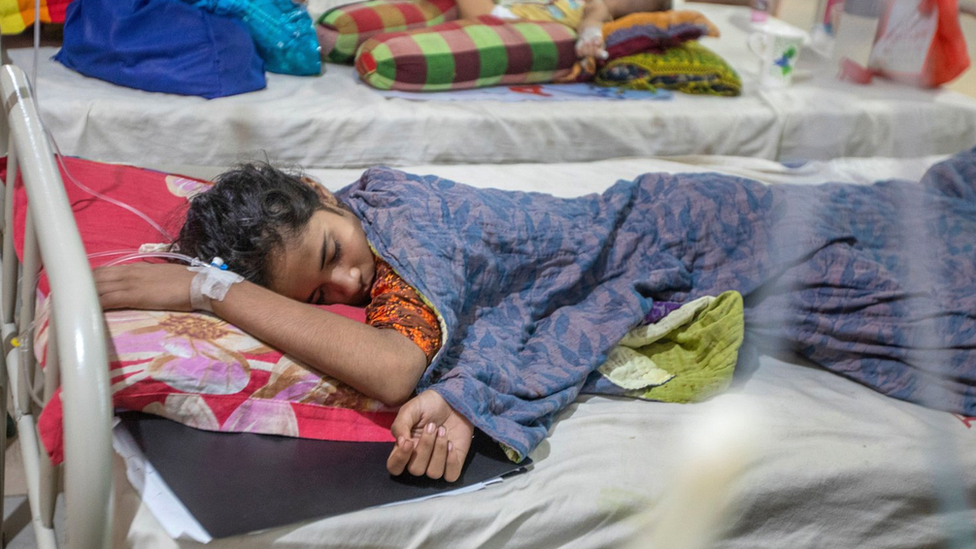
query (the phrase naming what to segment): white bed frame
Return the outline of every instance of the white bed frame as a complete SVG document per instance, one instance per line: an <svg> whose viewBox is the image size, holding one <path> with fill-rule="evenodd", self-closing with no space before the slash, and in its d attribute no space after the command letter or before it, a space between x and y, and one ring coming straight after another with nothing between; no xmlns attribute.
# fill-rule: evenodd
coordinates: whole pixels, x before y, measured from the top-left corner
<svg viewBox="0 0 976 549"><path fill-rule="evenodd" d="M64 462L65 538L69 548L108 548L112 530L112 410L108 375L105 327L89 263L47 138L37 113L28 80L21 69L11 65L0 67L0 82L7 126L0 133L0 144L7 143L8 167L3 196L2 303L2 332L4 368L0 368L0 402L7 407L7 394L11 396L10 410L16 422L27 487L27 504L39 549L52 549L58 546L54 525L55 503L61 488L61 467L53 467L40 444L36 427L37 414L60 385L64 412ZM42 265L49 280L52 299L51 329L46 368L41 368L31 349L38 274ZM18 172L22 177L29 200L22 265L15 254L13 234L13 190ZM7 522L3 526L3 541L9 540L19 528ZM0 428L0 440L6 448L5 431ZM0 455L0 484L2 488L3 459Z"/></svg>

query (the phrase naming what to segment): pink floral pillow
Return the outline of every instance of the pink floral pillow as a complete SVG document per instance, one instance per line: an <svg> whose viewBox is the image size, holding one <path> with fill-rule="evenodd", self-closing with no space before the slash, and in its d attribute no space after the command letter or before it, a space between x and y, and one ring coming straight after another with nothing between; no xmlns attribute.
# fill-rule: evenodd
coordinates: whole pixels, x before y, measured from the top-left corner
<svg viewBox="0 0 976 549"><path fill-rule="evenodd" d="M362 395L345 384L309 368L212 315L195 313L126 310L106 312L105 318L111 340L110 351L111 389L114 406L120 409L140 411L166 417L186 425L210 431L247 432L329 440L356 441L393 441L390 430L396 411ZM62 460L62 408L59 391L39 416L39 431L55 464ZM34 339L38 359L43 361L48 335L49 299L39 295L39 326ZM363 310L348 307L333 311L364 321Z"/></svg>
<svg viewBox="0 0 976 549"><path fill-rule="evenodd" d="M111 390L116 408L160 415L196 428L215 431L246 432L346 441L393 441L389 429L397 411L366 397L341 382L318 373L210 314L131 310L106 312L105 318L109 334ZM132 167L67 158L63 159L72 177L95 190L139 209L168 231L179 225L189 197L209 186L208 182ZM144 220L75 186L62 174L81 234L93 265L104 264L115 255L91 255L117 250L137 250L143 243L165 241L162 235ZM62 409L59 391L42 412L38 421L41 438L55 463L62 461ZM45 360L50 305L44 280L39 286L34 351L41 364ZM19 182L15 199L15 238L18 254L22 253L25 194ZM332 305L329 310L364 322L363 309ZM0 177L5 177L6 165L0 162Z"/></svg>

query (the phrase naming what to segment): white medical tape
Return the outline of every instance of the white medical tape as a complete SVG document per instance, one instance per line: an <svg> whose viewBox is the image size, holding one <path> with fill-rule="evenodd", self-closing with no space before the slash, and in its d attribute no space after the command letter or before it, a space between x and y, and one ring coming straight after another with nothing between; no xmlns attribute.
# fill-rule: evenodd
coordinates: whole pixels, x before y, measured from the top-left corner
<svg viewBox="0 0 976 549"><path fill-rule="evenodd" d="M588 26L578 33L578 41L579 43L596 40L601 40L602 42L603 37L602 28L595 26Z"/></svg>
<svg viewBox="0 0 976 549"><path fill-rule="evenodd" d="M589 26L583 29L579 33L576 45L577 49L590 42L603 42L603 33L601 27ZM605 49L601 49L597 56L601 59L608 59L608 54Z"/></svg>
<svg viewBox="0 0 976 549"><path fill-rule="evenodd" d="M222 301L233 284L238 283L244 280L242 276L227 270L223 270L217 267L206 265L194 265L186 268L197 273L191 281L190 292L190 298L191 306L196 310L203 310L212 312L211 300Z"/></svg>
<svg viewBox="0 0 976 549"><path fill-rule="evenodd" d="M507 7L500 5L495 5L489 14L489 15L505 20L515 20L520 18Z"/></svg>
<svg viewBox="0 0 976 549"><path fill-rule="evenodd" d="M583 45L589 42L598 42L603 43L603 30L599 27L585 27L579 34L576 41L576 49L583 47ZM605 49L601 48L599 52L595 55L601 59L606 59L610 56Z"/></svg>

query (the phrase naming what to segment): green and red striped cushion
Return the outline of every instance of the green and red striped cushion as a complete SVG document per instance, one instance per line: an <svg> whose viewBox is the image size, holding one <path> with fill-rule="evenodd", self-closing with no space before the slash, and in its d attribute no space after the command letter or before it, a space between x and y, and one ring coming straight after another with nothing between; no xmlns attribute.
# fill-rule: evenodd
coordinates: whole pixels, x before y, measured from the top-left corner
<svg viewBox="0 0 976 549"><path fill-rule="evenodd" d="M549 82L568 73L576 60L575 50L576 32L567 26L554 22L506 21L485 15L475 20L459 20L424 29L378 35L362 44L356 56L356 67L362 79L373 87L386 90L421 91L455 90L489 86Z"/></svg>
<svg viewBox="0 0 976 549"><path fill-rule="evenodd" d="M369 0L369 1L339 6L324 13L318 20L317 33L326 60L337 63L348 63L352 61L359 45L376 34L428 27L453 20L458 16L455 0Z"/></svg>

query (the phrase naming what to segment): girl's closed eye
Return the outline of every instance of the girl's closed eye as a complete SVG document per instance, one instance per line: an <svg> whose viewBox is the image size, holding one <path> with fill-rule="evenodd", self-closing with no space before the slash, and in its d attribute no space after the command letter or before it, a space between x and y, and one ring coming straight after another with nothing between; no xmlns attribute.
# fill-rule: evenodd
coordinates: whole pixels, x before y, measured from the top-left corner
<svg viewBox="0 0 976 549"><path fill-rule="evenodd" d="M317 289L308 297L307 303L314 305L321 305L322 297L322 293L321 289Z"/></svg>
<svg viewBox="0 0 976 549"><path fill-rule="evenodd" d="M337 262L341 259L342 253L342 248L340 243L337 239L334 244L334 248L335 248L332 260L333 264Z"/></svg>

